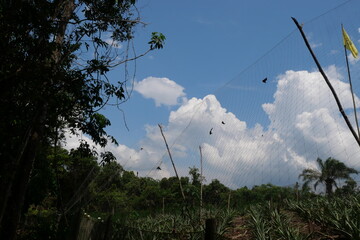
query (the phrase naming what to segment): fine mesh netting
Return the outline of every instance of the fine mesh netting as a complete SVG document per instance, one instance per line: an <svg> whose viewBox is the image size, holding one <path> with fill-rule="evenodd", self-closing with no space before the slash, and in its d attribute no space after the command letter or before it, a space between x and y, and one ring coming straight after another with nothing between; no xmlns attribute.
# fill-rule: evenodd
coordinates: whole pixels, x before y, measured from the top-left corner
<svg viewBox="0 0 360 240"><path fill-rule="evenodd" d="M345 123L340 113L333 96L316 66L298 30L294 23L294 30L262 57L214 92L202 98L191 98L178 109L171 113L168 123L163 125L164 134L167 138L178 173L182 176L188 175L189 168L194 166L200 169L200 147L202 152L203 166L203 173L208 183L213 179L218 179L227 186L235 188L270 183L283 186L293 186L304 168L316 168L316 159L336 158L351 167L360 168L360 148ZM356 131L351 93L347 73L341 26L342 24L356 46L359 46L360 32L360 1L349 1L336 8L308 22L303 23L303 29L319 61L336 91L344 109ZM151 170L139 169L147 176L161 178L164 170L174 175L174 171L159 130L156 125L148 128L148 148L160 144L164 150L160 158L151 160ZM360 62L347 51L356 105L360 105L357 95L360 90ZM262 37L266 42L266 36Z"/></svg>

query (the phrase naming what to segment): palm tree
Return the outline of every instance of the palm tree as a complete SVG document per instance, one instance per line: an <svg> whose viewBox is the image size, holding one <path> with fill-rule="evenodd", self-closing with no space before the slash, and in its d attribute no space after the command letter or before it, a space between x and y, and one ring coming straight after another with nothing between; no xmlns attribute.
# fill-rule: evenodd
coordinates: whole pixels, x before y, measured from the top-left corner
<svg viewBox="0 0 360 240"><path fill-rule="evenodd" d="M356 170L348 167L343 163L333 158L330 157L324 161L317 157L317 162L319 166L320 170L312 169L304 169L302 173L299 176L299 178L302 177L305 187L311 182L315 181L314 187L315 191L318 183L325 184L326 190L326 195L331 196L333 192L333 186L338 187L336 183L336 179L348 180L352 180L349 174L356 174L360 173Z"/></svg>

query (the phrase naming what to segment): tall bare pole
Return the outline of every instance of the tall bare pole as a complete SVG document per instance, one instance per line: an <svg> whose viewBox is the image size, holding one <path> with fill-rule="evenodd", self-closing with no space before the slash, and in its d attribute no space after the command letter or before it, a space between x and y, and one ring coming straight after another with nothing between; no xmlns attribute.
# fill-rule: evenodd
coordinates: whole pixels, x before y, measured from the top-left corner
<svg viewBox="0 0 360 240"><path fill-rule="evenodd" d="M230 191L228 196L227 209L228 213L230 210L230 205L231 195L231 191Z"/></svg>
<svg viewBox="0 0 360 240"><path fill-rule="evenodd" d="M173 160L172 157L169 147L164 134L162 128L162 127L159 123L158 125L160 129L160 131L164 140L168 153L172 164L177 178L178 178L180 188L183 199L185 200L185 197L181 181L179 177Z"/></svg>
<svg viewBox="0 0 360 240"><path fill-rule="evenodd" d="M165 199L163 196L162 201L162 212L164 216L165 213Z"/></svg>
<svg viewBox="0 0 360 240"><path fill-rule="evenodd" d="M324 79L332 93L334 97L340 112L342 115L348 127L359 146L360 146L360 140L352 126L344 110L338 97L336 92L330 82L317 59L302 29L302 25L301 27L298 22L295 18L292 17L292 19L296 25L299 30L306 45L309 51L319 70Z"/></svg>
<svg viewBox="0 0 360 240"><path fill-rule="evenodd" d="M201 146L199 146L200 158L200 219L201 217L201 213L203 205L203 163L202 154L202 150Z"/></svg>
<svg viewBox="0 0 360 240"><path fill-rule="evenodd" d="M344 50L346 59L347 69L348 76L350 88L352 96L353 105L354 111L355 122L357 127L358 134L358 138L360 137L360 133L358 121L356 107L354 95L352 84L350 71L348 59L347 52L346 44L344 42ZM342 27L342 31L344 30L343 25L341 25Z"/></svg>

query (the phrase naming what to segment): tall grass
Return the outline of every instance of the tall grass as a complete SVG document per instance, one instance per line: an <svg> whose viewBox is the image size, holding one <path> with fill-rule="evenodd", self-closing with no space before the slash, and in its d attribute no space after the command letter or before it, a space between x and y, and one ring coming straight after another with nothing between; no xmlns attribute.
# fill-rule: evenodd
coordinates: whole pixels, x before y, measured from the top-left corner
<svg viewBox="0 0 360 240"><path fill-rule="evenodd" d="M249 224L249 228L251 229L254 239L261 240L281 239L294 240L303 240L308 239L311 235L305 235L299 232L299 230L295 228L291 225L291 217L288 215L283 213L278 206L274 205L270 202L266 202L268 203L262 205L258 204L250 207L248 213L250 217Z"/></svg>
<svg viewBox="0 0 360 240"><path fill-rule="evenodd" d="M113 238L115 239L136 240L143 240L172 239L189 239L194 240L203 239L205 227L205 220L209 218L213 218L216 220L217 226L216 230L219 237L224 236L231 224L233 219L236 215L236 211L230 210L211 209L207 210L201 210L202 215L200 217L198 211L194 211L190 212L190 218L188 214L161 214L134 219L128 219L125 221L116 221L114 225Z"/></svg>
<svg viewBox="0 0 360 240"><path fill-rule="evenodd" d="M360 240L360 196L348 196L346 197L334 197L330 198L320 197L310 200L304 200L299 202L293 201L288 201L288 208L296 212L304 218L314 221L321 225L328 227L342 235L348 239Z"/></svg>

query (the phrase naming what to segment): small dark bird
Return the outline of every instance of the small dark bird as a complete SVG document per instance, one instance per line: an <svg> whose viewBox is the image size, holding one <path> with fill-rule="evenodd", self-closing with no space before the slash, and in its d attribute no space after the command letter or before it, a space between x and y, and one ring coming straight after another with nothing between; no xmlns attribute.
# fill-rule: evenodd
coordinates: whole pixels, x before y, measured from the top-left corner
<svg viewBox="0 0 360 240"><path fill-rule="evenodd" d="M140 149L141 150L143 150L142 146Z"/></svg>
<svg viewBox="0 0 360 240"><path fill-rule="evenodd" d="M212 132L213 128L212 127L209 133L211 136Z"/></svg>
<svg viewBox="0 0 360 240"><path fill-rule="evenodd" d="M263 79L262 82L265 83L266 83L267 79L267 77Z"/></svg>
<svg viewBox="0 0 360 240"><path fill-rule="evenodd" d="M157 170L161 170L160 165L159 167L158 165Z"/></svg>
<svg viewBox="0 0 360 240"><path fill-rule="evenodd" d="M220 123L225 124L225 122L223 121Z"/></svg>

